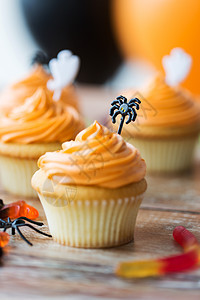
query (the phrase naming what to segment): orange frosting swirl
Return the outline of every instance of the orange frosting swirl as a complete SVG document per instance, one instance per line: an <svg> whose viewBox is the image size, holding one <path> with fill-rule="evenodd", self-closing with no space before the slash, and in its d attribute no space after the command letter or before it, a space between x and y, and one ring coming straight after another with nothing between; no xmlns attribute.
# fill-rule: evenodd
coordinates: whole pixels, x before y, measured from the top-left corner
<svg viewBox="0 0 200 300"><path fill-rule="evenodd" d="M14 84L3 91L0 96L0 108L1 112L9 112L14 106L21 105L27 98L32 96L36 91L40 87L47 90L47 82L51 77L44 69L42 66L38 65L33 68L33 69L29 75L20 81ZM60 100L78 109L78 102L75 93L74 86L68 86L63 89L61 95ZM49 92L49 96L53 97L53 92L48 90Z"/></svg>
<svg viewBox="0 0 200 300"><path fill-rule="evenodd" d="M61 142L72 139L75 137L78 132L84 128L83 122L78 112L74 108L63 103L62 101L54 102L49 91L45 88L39 87L32 96L28 98L21 104L12 109L1 118L0 123L0 141L5 142L3 143L11 142L23 144L46 142Z"/></svg>
<svg viewBox="0 0 200 300"><path fill-rule="evenodd" d="M62 184L97 186L107 188L117 188L134 182L138 182L144 178L146 170L146 166L145 162L141 157L139 151L131 145L125 142L121 136L110 131L96 121L86 129L82 131L76 136L75 141L65 142L62 146L63 150L52 152L48 152L39 158L38 165L46 174L48 178L55 180Z"/></svg>
<svg viewBox="0 0 200 300"><path fill-rule="evenodd" d="M191 125L200 124L200 110L198 106L191 98L189 92L182 90L178 88L171 87L166 84L163 76L159 74L151 84L146 92L143 93L144 99L144 103L146 99L146 104L148 107L148 102L152 107L152 109L145 109L145 115L147 116L138 117L138 123L142 125L155 126L168 127L181 126L179 127Z"/></svg>

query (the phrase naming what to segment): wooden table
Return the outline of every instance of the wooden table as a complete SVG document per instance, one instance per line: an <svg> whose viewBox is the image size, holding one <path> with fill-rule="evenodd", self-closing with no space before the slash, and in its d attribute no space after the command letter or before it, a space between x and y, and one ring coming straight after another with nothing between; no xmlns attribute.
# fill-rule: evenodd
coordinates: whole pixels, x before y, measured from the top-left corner
<svg viewBox="0 0 200 300"><path fill-rule="evenodd" d="M17 235L12 237L9 245L6 249L3 265L0 269L0 300L15 299L154 299L200 299L200 269L193 272L169 275L162 278L156 278L132 280L127 280L115 277L114 270L118 262L126 260L138 260L174 254L182 251L178 245L173 241L172 232L175 226L182 225L186 227L194 233L200 241L200 160L198 157L192 172L178 177L155 177L147 176L148 188L146 195L140 209L137 221L135 235L135 242L120 247L104 250L96 250L78 249L62 246L49 239L24 228L24 234L34 243L33 247L28 246ZM48 232L45 216L39 200L24 199L39 210L40 215L39 219L45 223L44 231ZM7 203L22 199L8 194L0 188L0 197ZM88 101L95 107L91 96Z"/></svg>

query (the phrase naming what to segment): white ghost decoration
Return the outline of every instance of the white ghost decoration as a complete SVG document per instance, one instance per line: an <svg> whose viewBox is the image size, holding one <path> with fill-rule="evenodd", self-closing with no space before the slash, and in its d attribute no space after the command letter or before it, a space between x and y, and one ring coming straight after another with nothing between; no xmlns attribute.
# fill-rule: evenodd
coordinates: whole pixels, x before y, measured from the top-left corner
<svg viewBox="0 0 200 300"><path fill-rule="evenodd" d="M182 82L187 76L189 73L191 68L192 62L192 57L181 48L177 47L177 48L172 49L170 55L167 55L163 57L162 62L165 72L166 76L165 79L166 83L170 86L175 86Z"/></svg>
<svg viewBox="0 0 200 300"><path fill-rule="evenodd" d="M49 68L51 73L54 79L50 79L47 83L47 88L52 91L54 91L53 99L57 102L60 98L61 94L63 88L73 82L79 70L80 64L80 60L78 56L73 55L71 51L67 50L63 50L58 53L57 58L54 58L50 60L49 64Z"/></svg>

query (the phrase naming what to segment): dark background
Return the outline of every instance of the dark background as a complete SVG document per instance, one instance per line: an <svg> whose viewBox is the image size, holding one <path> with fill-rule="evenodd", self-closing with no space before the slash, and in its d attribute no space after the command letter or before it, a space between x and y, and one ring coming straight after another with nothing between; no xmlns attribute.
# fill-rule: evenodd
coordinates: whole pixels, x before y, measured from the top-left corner
<svg viewBox="0 0 200 300"><path fill-rule="evenodd" d="M114 75L115 72L121 63L122 59L117 46L113 32L111 13L111 1L107 0L46 0L21 0L23 13L29 28L34 38L43 51L51 58L57 56L58 51L65 49L69 49L81 58L81 68L77 78L78 82L98 84L103 83Z"/></svg>

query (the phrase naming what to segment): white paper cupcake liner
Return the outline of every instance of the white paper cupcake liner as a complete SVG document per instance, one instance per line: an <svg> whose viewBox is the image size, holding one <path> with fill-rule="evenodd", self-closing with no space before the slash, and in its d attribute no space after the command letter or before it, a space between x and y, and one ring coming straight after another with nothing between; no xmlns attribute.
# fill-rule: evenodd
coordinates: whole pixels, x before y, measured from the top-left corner
<svg viewBox="0 0 200 300"><path fill-rule="evenodd" d="M1 155L0 156L0 168L1 182L3 187L9 192L13 194L18 195L30 197L37 197L37 194L31 185L31 179L35 171L38 169L37 164L37 160L30 159L14 158Z"/></svg>
<svg viewBox="0 0 200 300"><path fill-rule="evenodd" d="M54 240L64 245L86 248L100 248L116 246L130 242L133 238L136 219L139 207L143 198L143 194L133 197L121 199L87 200L72 200L67 201L61 200L58 202L57 199L48 197L38 194L46 214L49 228ZM55 202L60 204L55 206Z"/></svg>
<svg viewBox="0 0 200 300"><path fill-rule="evenodd" d="M133 138L135 139L129 139L129 142L133 144L140 152L142 157L145 159L147 167L147 171L153 172L164 173L180 172L188 169L191 167L193 160L195 146L197 141L197 137L192 137L190 138L181 139L163 140L156 140Z"/></svg>

